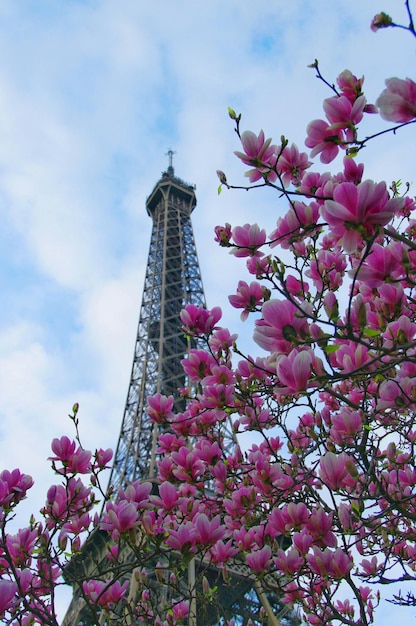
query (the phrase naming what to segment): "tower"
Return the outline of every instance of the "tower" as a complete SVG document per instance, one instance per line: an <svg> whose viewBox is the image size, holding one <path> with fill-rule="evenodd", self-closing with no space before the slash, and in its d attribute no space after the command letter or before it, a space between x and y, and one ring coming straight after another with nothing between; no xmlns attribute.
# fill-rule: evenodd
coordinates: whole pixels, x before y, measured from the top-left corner
<svg viewBox="0 0 416 626"><path fill-rule="evenodd" d="M146 414L147 397L158 393L175 396L175 408L179 410L183 401L178 395L178 388L185 387L185 375L180 363L188 349L187 339L180 327L180 311L186 304L205 305L205 300L190 215L196 206L195 188L175 176L172 161L173 152L169 150L169 168L156 185L146 202L147 213L152 219L152 232L131 375L122 424L110 479L110 487L115 491L121 486L138 479L151 479L155 477L157 426L150 421Z"/></svg>
<svg viewBox="0 0 416 626"><path fill-rule="evenodd" d="M157 393L174 396L176 410L184 411L184 400L177 390L186 386L185 374L180 363L191 346L180 327L180 311L188 304L206 306L190 215L196 206L195 187L175 176L172 160L173 152L169 151L169 165L146 201L146 210L152 221L152 231L131 374L121 428L109 482L109 489L115 493L118 489L138 480L156 482L158 426L151 421L146 412L148 397ZM208 566L205 571L210 583L218 589L219 602L227 614L227 619L237 616L236 626L246 624L248 618L257 615L261 605L272 610L269 599L252 584L247 567L237 565L231 573L234 584L231 589L226 586L215 568ZM105 569L106 533L97 529L86 542L79 557L75 557L68 566L65 578L70 583L79 567L89 574ZM80 595L75 592L62 626L88 626L92 623ZM189 626L217 626L220 622L215 611L207 611L201 620L189 619ZM135 568L131 555L126 554L126 574ZM231 450L234 441L231 428L226 444ZM195 581L195 571L188 573ZM275 620L269 624L281 624ZM255 620L255 624L266 623ZM133 625L131 620L125 623Z"/></svg>

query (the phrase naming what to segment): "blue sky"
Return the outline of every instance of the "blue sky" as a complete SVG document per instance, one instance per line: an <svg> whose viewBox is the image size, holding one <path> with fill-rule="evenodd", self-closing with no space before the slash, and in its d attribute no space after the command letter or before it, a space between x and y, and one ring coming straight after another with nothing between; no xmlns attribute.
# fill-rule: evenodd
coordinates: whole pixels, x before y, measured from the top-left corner
<svg viewBox="0 0 416 626"><path fill-rule="evenodd" d="M86 447L116 445L129 377L152 223L145 212L145 200L167 164L166 150L175 149L175 173L197 186L198 205L192 217L208 304L223 306L225 323L239 332L244 346L252 352L249 325L240 325L238 312L229 307L227 298L244 274L244 263L230 256L213 242L213 226L227 221L234 225L257 220L270 230L287 207L270 193L223 192L218 198L215 169L225 170L233 182L243 183L243 170L232 152L240 147L227 114L228 105L243 113L242 127L264 132L278 141L282 133L302 147L307 122L322 115L322 99L331 95L306 66L318 57L324 74L331 82L344 68L365 76L369 101L374 101L389 76L413 77L416 43L408 35L395 31L372 33L368 27L374 14L384 9L400 21L405 9L397 1L319 0L276 0L259 6L245 0L175 0L61 0L3 0L0 7L0 288L2 304L0 315L0 457L3 468L19 467L36 477L36 485L22 513L41 508L52 477L48 468L49 442L53 437L72 433L67 414L75 400L80 402L81 433ZM367 178L413 180L412 128L389 142L377 141L364 150ZM369 133L384 124L368 120ZM377 623L381 625L393 609L388 607Z"/></svg>

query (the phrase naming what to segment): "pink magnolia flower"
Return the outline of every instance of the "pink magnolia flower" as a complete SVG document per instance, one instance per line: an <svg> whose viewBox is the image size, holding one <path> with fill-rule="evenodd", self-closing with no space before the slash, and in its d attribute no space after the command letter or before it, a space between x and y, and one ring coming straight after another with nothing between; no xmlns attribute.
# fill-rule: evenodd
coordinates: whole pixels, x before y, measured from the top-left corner
<svg viewBox="0 0 416 626"><path fill-rule="evenodd" d="M11 607L13 603L14 597L18 590L17 585L15 582L4 579L0 580L0 615L3 615L5 611Z"/></svg>
<svg viewBox="0 0 416 626"><path fill-rule="evenodd" d="M226 223L225 226L221 226L217 225L214 229L215 235L214 241L215 241L224 247L228 247L230 245L230 241L232 233L231 225L228 223Z"/></svg>
<svg viewBox="0 0 416 626"><path fill-rule="evenodd" d="M271 547L267 545L262 548L254 551L246 555L246 561L249 566L254 572L258 574L263 573L271 566L272 562L272 552Z"/></svg>
<svg viewBox="0 0 416 626"><path fill-rule="evenodd" d="M316 230L319 230L319 206L316 202L312 202L308 205L302 202L294 201L285 216L278 220L276 229L270 235L270 247L272 248L278 245L286 249L290 247L292 243L301 240L302 238L312 236Z"/></svg>
<svg viewBox="0 0 416 626"><path fill-rule="evenodd" d="M373 234L375 227L387 224L403 204L403 200L399 198L390 199L384 182L376 184L372 181L368 180L357 185L348 182L342 183L334 189L334 200L326 200L321 209L321 215L328 224L333 235L338 237L345 251L349 253L355 252L365 236Z"/></svg>
<svg viewBox="0 0 416 626"><path fill-rule="evenodd" d="M159 496L151 496L150 501L155 505L164 509L168 511L172 509L177 505L179 498L179 494L176 487L168 481L163 481L159 486Z"/></svg>
<svg viewBox="0 0 416 626"><path fill-rule="evenodd" d="M109 468L109 463L113 456L113 451L109 448L105 450L101 448L96 450L94 457L94 468L101 470Z"/></svg>
<svg viewBox="0 0 416 626"><path fill-rule="evenodd" d="M313 549L313 554L308 554L307 559L308 563L314 573L326 578L330 576L337 580L344 578L348 575L351 570L353 565L351 557L339 548L334 551L327 548L323 550L316 546Z"/></svg>
<svg viewBox="0 0 416 626"><path fill-rule="evenodd" d="M285 147L282 153L279 157L277 165L277 170L284 185L287 186L291 183L296 186L299 186L304 173L312 164L308 159L308 155L304 152L300 152L296 145L292 144L293 145Z"/></svg>
<svg viewBox="0 0 416 626"><path fill-rule="evenodd" d="M383 246L377 243L373 244L370 253L359 268L358 273L354 269L350 273L353 277L356 273L358 279L371 289L380 287L385 283L387 278L396 280L404 276L406 272L402 263L403 253L402 244L398 242L393 242L387 246Z"/></svg>
<svg viewBox="0 0 416 626"><path fill-rule="evenodd" d="M396 78L391 78L386 80L386 89L380 95L376 102L379 109L380 114L383 119L397 123L403 123L408 122L416 117L416 83L408 78L404 80Z"/></svg>
<svg viewBox="0 0 416 626"><path fill-rule="evenodd" d="M59 439L55 437L52 441L51 448L55 455L54 457L49 457L51 460L64 462L68 462L72 456L75 452L76 446L76 441L70 440L67 436L63 436Z"/></svg>
<svg viewBox="0 0 416 626"><path fill-rule="evenodd" d="M364 77L358 78L354 75L349 70L345 70L341 72L337 78L337 83L343 95L349 99L353 103L358 97L362 95L362 88L364 81Z"/></svg>
<svg viewBox="0 0 416 626"><path fill-rule="evenodd" d="M166 544L170 547L183 553L195 552L195 546L197 539L197 531L193 523L188 521L183 523L176 529L169 529L169 534L166 540Z"/></svg>
<svg viewBox="0 0 416 626"><path fill-rule="evenodd" d="M222 540L225 534L225 528L221 521L221 517L218 515L211 519L204 513L198 513L193 520L194 522L197 533L197 542L203 545L207 546L212 544L219 540Z"/></svg>
<svg viewBox="0 0 416 626"><path fill-rule="evenodd" d="M210 551L212 558L213 562L219 565L225 564L236 555L238 551L233 545L232 538L225 543L221 540L217 541L212 547Z"/></svg>
<svg viewBox="0 0 416 626"><path fill-rule="evenodd" d="M305 141L305 145L309 148L311 148L311 157L314 157L319 154L321 162L327 164L334 160L338 153L340 145L344 140L341 129L337 128L332 128L325 120L314 120L307 125L307 138Z"/></svg>
<svg viewBox="0 0 416 626"><path fill-rule="evenodd" d="M319 463L320 469L320 476L323 483L331 489L336 490L344 487L348 484L351 477L349 472L348 463L354 464L352 458L344 452L339 454L332 452L326 452L321 458Z"/></svg>
<svg viewBox="0 0 416 626"><path fill-rule="evenodd" d="M169 420L173 415L173 410L174 399L172 395L168 397L159 393L148 398L147 414L154 422L159 423L163 423Z"/></svg>
<svg viewBox="0 0 416 626"><path fill-rule="evenodd" d="M199 335L210 334L215 330L217 322L219 321L222 315L221 308L215 306L212 310L208 310L202 307L199 307L193 304L189 304L181 311L180 316L185 331L191 335Z"/></svg>
<svg viewBox="0 0 416 626"><path fill-rule="evenodd" d="M308 388L308 382L311 376L312 358L312 354L309 349L299 350L295 348L290 352L288 356L280 356L278 360L276 369L279 380L283 387L277 390L281 393L295 394Z"/></svg>
<svg viewBox="0 0 416 626"><path fill-rule="evenodd" d="M256 311L263 301L265 294L265 287L254 281L249 285L244 281L239 281L236 295L232 295L228 296L231 305L236 308L240 308L244 309L240 316L242 321L244 321L248 318L249 312Z"/></svg>
<svg viewBox="0 0 416 626"><path fill-rule="evenodd" d="M116 531L116 536L132 529L136 527L138 523L138 514L136 505L132 502L128 502L127 500L115 503L113 502L107 502L106 506L106 510L104 514L100 525L101 529L112 533Z"/></svg>
<svg viewBox="0 0 416 626"><path fill-rule="evenodd" d="M79 473L84 474L91 472L91 452L87 450L82 449L81 446L76 447L76 443L65 436L64 436L59 439L55 437L52 442L52 450L56 455L53 457L48 457L54 462L59 461L63 464L62 468L56 468L56 471L62 474L75 474Z"/></svg>
<svg viewBox="0 0 416 626"><path fill-rule="evenodd" d="M354 128L362 119L364 109L366 105L366 98L362 95L357 98L352 102L347 96L341 95L343 96L334 96L325 100L323 105L325 113L331 125L331 130Z"/></svg>
<svg viewBox="0 0 416 626"><path fill-rule="evenodd" d="M92 602L104 607L111 607L118 603L125 594L129 585L129 580L122 584L118 580L113 582L109 581L93 580L83 581L83 592L89 597Z"/></svg>
<svg viewBox="0 0 416 626"><path fill-rule="evenodd" d="M183 600L173 604L172 609L172 614L173 620L184 620L187 616L189 612L189 608L190 604L188 600Z"/></svg>
<svg viewBox="0 0 416 626"><path fill-rule="evenodd" d="M286 553L281 549L278 550L277 556L274 560L275 565L279 570L288 575L291 576L301 569L304 563L304 558L301 556L296 548L292 548Z"/></svg>
<svg viewBox="0 0 416 626"><path fill-rule="evenodd" d="M271 352L277 352L283 354L289 354L296 343L302 343L309 335L309 326L307 316L307 312L309 308L308 304L303 305L304 313L288 300L276 300L268 300L262 307L263 319L256 321L256 327L253 334L253 338L262 348Z"/></svg>
<svg viewBox="0 0 416 626"><path fill-rule="evenodd" d="M148 503L148 497L152 490L152 483L148 482L142 482L139 480L137 480L127 486L124 490L119 489L119 497L120 501L125 500L135 503L139 508L145 508Z"/></svg>
<svg viewBox="0 0 416 626"><path fill-rule="evenodd" d="M235 151L235 155L247 165L255 167L246 173L249 178L250 182L254 182L266 176L270 180L276 180L276 174L272 170L276 162L276 156L277 150L276 146L271 145L271 138L266 140L262 129L257 137L252 131L244 131L241 136L241 141L244 152Z"/></svg>
<svg viewBox="0 0 416 626"><path fill-rule="evenodd" d="M3 470L0 474L0 506L7 508L9 506L16 504L26 497L26 493L34 484L31 476L21 473L19 469L14 469L13 471Z"/></svg>
<svg viewBox="0 0 416 626"><path fill-rule="evenodd" d="M24 529L20 529L16 535L8 535L6 538L6 546L15 567L21 567L30 565L31 560L38 533L36 529L31 531L29 527Z"/></svg>
<svg viewBox="0 0 416 626"><path fill-rule="evenodd" d="M336 444L341 445L341 444L353 441L355 436L362 430L363 424L363 418L360 412L344 406L338 414L333 414L331 418L332 422L332 427L330 431L330 435L332 439Z"/></svg>
<svg viewBox="0 0 416 626"><path fill-rule="evenodd" d="M208 352L205 350L195 349L191 349L188 354L186 359L181 360L181 364L185 372L190 378L190 380L196 381L204 378L210 372L212 367L216 364L214 357Z"/></svg>
<svg viewBox="0 0 416 626"><path fill-rule="evenodd" d="M263 228L261 231L257 223L253 224L245 224L242 226L235 227L232 232L232 239L235 246L231 249L230 253L237 257L258 256L263 256L263 252L258 249L266 242L266 232Z"/></svg>

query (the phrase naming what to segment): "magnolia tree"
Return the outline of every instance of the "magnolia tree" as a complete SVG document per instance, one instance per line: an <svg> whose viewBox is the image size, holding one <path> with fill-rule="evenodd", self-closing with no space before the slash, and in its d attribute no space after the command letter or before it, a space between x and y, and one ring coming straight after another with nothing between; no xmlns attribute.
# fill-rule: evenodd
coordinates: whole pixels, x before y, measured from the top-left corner
<svg viewBox="0 0 416 626"><path fill-rule="evenodd" d="M399 592L402 581L416 581L415 407L416 399L416 207L407 187L365 179L364 166L355 160L361 148L378 135L362 138L358 128L369 113L394 123L377 134L392 132L416 121L416 82L391 77L373 106L363 94L363 80L344 70L333 85L325 81L315 61L314 71L333 93L324 102L324 117L308 124L305 153L282 137L279 146L260 133L240 130L241 116L230 110L242 148L236 155L248 168L249 188L268 186L288 208L269 235L259 224L217 226L216 240L238 258L245 258L248 274L229 298L232 306L255 318L254 339L266 356L255 358L239 353L234 335L219 326L221 309L202 310L190 305L180 314L185 334L204 342L204 348L192 349L182 365L194 388L183 413L173 413L173 399L158 395L149 400L148 414L160 427L157 495L149 482L132 484L112 497L100 491L99 474L110 463L111 451L84 451L77 435L73 442L66 437L53 440L51 462L59 483L50 488L40 517L13 535L8 528L33 480L16 469L0 473L1 536L0 543L0 614L4 624L56 624L55 593L64 573L89 611L89 623L158 625L195 624L195 606L213 606L219 591L209 577L210 565L223 574L222 585L236 584L232 573L238 565L262 600L262 608L250 623L279 624L268 597L278 597L285 606L297 606L310 624L368 625L373 622L381 585L392 584L391 602L416 607L416 596ZM81 550L81 539L99 533L105 546L101 568L71 567ZM236 442L231 453L224 442L230 422L236 434L254 431L257 443L243 452ZM382 12L374 18L371 28L400 27L415 35L410 7L406 2L410 26L400 26ZM341 173L313 171L312 158L329 165L341 151L345 155ZM231 617L217 612L210 623L237 624ZM100 496L107 499L102 515L92 513ZM221 187L233 187L219 171ZM78 430L77 405L71 417Z"/></svg>

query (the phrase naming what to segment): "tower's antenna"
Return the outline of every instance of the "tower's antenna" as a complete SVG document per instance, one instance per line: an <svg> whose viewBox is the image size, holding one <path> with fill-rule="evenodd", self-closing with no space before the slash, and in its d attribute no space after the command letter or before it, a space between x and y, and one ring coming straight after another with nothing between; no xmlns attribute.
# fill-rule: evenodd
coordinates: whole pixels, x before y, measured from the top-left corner
<svg viewBox="0 0 416 626"><path fill-rule="evenodd" d="M166 154L166 156L169 156L169 163L168 170L167 170L169 175L173 176L174 175L173 160L173 155L177 153L171 149L170 148Z"/></svg>

